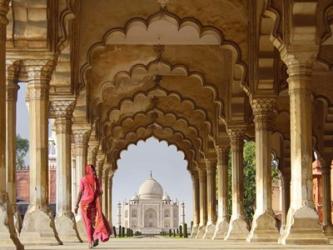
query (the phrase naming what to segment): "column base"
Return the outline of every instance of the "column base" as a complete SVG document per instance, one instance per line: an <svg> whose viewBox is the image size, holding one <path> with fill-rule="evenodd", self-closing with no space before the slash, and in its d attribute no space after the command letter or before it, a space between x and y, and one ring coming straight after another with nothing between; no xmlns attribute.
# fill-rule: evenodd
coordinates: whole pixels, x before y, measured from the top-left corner
<svg viewBox="0 0 333 250"><path fill-rule="evenodd" d="M8 201L8 194L6 193L1 193L0 196L0 245L0 249L5 249L12 250L10 249L20 250L24 250L24 246L21 243L17 236L17 233L14 226L13 214L11 210L11 207Z"/></svg>
<svg viewBox="0 0 333 250"><path fill-rule="evenodd" d="M283 233L279 239L279 244L299 244L303 245L316 244L328 244L328 240L323 231L319 223L318 215L314 208L308 206L304 206L296 210L290 208L288 212L286 228Z"/></svg>
<svg viewBox="0 0 333 250"><path fill-rule="evenodd" d="M197 234L195 238L198 239L202 239L205 233L206 225L201 225L203 226L199 226Z"/></svg>
<svg viewBox="0 0 333 250"><path fill-rule="evenodd" d="M215 240L221 240L225 238L227 234L229 226L229 224L227 220L225 219L217 223L214 234L212 239Z"/></svg>
<svg viewBox="0 0 333 250"><path fill-rule="evenodd" d="M249 234L248 225L244 218L237 218L231 220L230 223L227 235L226 234L225 240L245 240Z"/></svg>
<svg viewBox="0 0 333 250"><path fill-rule="evenodd" d="M211 239L213 238L216 226L217 225L210 223L212 224L208 224L205 229L205 233L204 234L203 239Z"/></svg>
<svg viewBox="0 0 333 250"><path fill-rule="evenodd" d="M273 211L269 212L267 211L262 214L258 215L255 214L253 220L251 229L250 233L247 238L248 243L249 242L277 242L279 238L280 235L278 229L276 225L276 220L274 217Z"/></svg>
<svg viewBox="0 0 333 250"><path fill-rule="evenodd" d="M196 225L192 227L190 238L195 238L197 234L198 230L198 225Z"/></svg>
<svg viewBox="0 0 333 250"><path fill-rule="evenodd" d="M87 235L84 224L83 223L82 218L80 218L76 220L76 225L77 231L80 237L82 243L83 242L88 242Z"/></svg>
<svg viewBox="0 0 333 250"><path fill-rule="evenodd" d="M53 217L48 212L48 208L44 210L38 209L29 209L25 215L22 228L20 235L20 238L23 244L38 244L59 245L63 245L62 241L59 239L58 234L56 230Z"/></svg>
<svg viewBox="0 0 333 250"><path fill-rule="evenodd" d="M56 217L55 221L55 225L57 229L60 238L65 242L83 242L78 233L75 220L73 214L64 215L66 214L59 216Z"/></svg>
<svg viewBox="0 0 333 250"><path fill-rule="evenodd" d="M333 225L329 224L331 225L326 225L324 228L324 233L327 238L328 238L329 244L333 244Z"/></svg>

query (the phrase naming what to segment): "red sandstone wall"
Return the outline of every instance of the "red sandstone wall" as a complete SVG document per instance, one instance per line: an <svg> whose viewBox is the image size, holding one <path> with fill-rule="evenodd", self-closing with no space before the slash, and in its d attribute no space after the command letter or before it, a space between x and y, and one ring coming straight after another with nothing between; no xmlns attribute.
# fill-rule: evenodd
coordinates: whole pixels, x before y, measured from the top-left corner
<svg viewBox="0 0 333 250"><path fill-rule="evenodd" d="M29 170L17 170L16 173L16 181L17 195L17 199L27 203L29 202ZM55 204L56 200L56 170L54 169L50 169L49 172L49 184L50 182L49 189L49 203L51 204Z"/></svg>
<svg viewBox="0 0 333 250"><path fill-rule="evenodd" d="M49 203L51 204L55 204L56 202L56 170L54 169L50 169L49 172Z"/></svg>
<svg viewBox="0 0 333 250"><path fill-rule="evenodd" d="M29 170L17 170L16 173L16 182L17 196L17 200L20 200L27 203L29 202Z"/></svg>

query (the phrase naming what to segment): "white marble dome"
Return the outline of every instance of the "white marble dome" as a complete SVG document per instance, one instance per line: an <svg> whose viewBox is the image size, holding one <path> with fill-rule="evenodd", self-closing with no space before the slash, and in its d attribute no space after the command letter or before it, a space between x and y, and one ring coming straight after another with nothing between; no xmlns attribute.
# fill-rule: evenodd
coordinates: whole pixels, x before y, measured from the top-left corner
<svg viewBox="0 0 333 250"><path fill-rule="evenodd" d="M163 195L163 189L161 185L151 176L150 177L150 178L144 181L141 185L138 193L139 199L162 199Z"/></svg>

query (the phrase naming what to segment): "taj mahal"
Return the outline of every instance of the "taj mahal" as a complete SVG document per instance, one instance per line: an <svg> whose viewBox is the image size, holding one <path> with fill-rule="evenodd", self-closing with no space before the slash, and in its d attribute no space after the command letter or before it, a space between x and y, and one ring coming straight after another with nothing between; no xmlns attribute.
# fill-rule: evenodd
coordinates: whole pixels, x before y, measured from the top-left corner
<svg viewBox="0 0 333 250"><path fill-rule="evenodd" d="M167 193L164 193L163 189L160 183L153 178L152 174L151 172L149 178L144 181L140 186L138 193L129 200L118 204L118 224L139 232L143 234L158 234L161 232L166 232L172 229L178 228L179 224L179 205L178 201L172 201ZM182 202L182 215L184 219L184 206Z"/></svg>

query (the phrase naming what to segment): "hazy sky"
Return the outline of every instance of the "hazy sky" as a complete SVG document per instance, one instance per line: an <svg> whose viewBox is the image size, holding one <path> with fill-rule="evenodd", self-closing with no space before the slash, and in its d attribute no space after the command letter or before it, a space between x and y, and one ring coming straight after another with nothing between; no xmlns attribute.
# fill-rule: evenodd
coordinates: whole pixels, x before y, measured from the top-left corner
<svg viewBox="0 0 333 250"><path fill-rule="evenodd" d="M118 169L115 174L113 180L113 222L117 224L117 203L131 198L138 190L142 182L148 178L151 170L154 178L162 185L165 192L168 193L172 200L185 201L186 221L190 223L192 216L192 187L190 175L187 169L187 163L184 159L184 153L177 151L176 146L170 146L165 142L159 142L156 138L151 138L144 142L142 140L136 145L129 146L128 150L122 152L121 158L118 162ZM17 133L24 138L29 138L28 115L28 111L25 102L26 85L20 83L20 89L18 93L17 112ZM25 158L28 160L28 156Z"/></svg>

